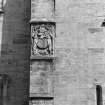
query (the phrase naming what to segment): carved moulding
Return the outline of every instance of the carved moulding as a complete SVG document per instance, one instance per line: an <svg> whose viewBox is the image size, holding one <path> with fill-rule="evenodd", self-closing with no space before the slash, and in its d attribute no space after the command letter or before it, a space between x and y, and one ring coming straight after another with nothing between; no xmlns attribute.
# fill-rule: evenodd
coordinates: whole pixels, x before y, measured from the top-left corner
<svg viewBox="0 0 105 105"><path fill-rule="evenodd" d="M38 56L50 56L54 54L54 45L55 31L55 24L53 23L46 22L48 23L44 22L39 22L41 23L35 23L31 24L31 43L32 41L31 50L31 55L33 56L37 55Z"/></svg>
<svg viewBox="0 0 105 105"><path fill-rule="evenodd" d="M41 98L38 99L30 100L29 105L53 105L53 100L45 99L39 99Z"/></svg>

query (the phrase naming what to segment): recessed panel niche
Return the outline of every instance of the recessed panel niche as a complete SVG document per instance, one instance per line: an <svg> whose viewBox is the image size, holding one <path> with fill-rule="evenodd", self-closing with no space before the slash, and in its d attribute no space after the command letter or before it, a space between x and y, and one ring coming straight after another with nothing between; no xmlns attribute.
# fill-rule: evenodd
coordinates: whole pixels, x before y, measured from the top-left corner
<svg viewBox="0 0 105 105"><path fill-rule="evenodd" d="M31 0L31 20L43 20L41 19L51 20L54 16L54 0Z"/></svg>
<svg viewBox="0 0 105 105"><path fill-rule="evenodd" d="M30 77L30 96L33 97L38 97L36 96L41 97L45 97L52 96L53 94L53 80L52 82L53 78L51 67L52 68L51 62L47 61L40 60L38 61L31 62L31 66Z"/></svg>
<svg viewBox="0 0 105 105"><path fill-rule="evenodd" d="M31 49L32 47L31 54L33 56L37 55L40 56L50 56L54 54L54 45L55 31L55 25L51 23L39 23L37 24L32 24L31 29L31 36L32 44Z"/></svg>

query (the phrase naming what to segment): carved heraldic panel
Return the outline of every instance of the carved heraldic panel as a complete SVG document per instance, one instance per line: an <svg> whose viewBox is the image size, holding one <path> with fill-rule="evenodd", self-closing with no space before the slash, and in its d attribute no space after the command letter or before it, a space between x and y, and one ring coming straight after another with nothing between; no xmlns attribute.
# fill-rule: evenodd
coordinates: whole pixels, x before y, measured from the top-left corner
<svg viewBox="0 0 105 105"><path fill-rule="evenodd" d="M31 29L32 33L31 31L32 35L32 55L42 55L40 56L47 55L53 55L53 48L54 44L53 46L54 41L55 31L54 32L55 28L54 25L50 24L36 24L38 25L35 24L33 25L32 25Z"/></svg>

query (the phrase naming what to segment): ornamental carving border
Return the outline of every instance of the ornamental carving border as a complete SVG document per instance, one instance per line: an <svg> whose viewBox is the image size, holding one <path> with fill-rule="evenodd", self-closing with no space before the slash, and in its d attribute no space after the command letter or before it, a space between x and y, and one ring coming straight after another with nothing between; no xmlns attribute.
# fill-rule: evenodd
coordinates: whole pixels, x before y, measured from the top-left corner
<svg viewBox="0 0 105 105"><path fill-rule="evenodd" d="M31 50L31 54L32 56L36 55L41 56L46 56L44 55L50 56L54 54L54 45L55 31L55 25L54 24L46 23L48 24L44 23L39 23L41 24L32 24L31 29L31 41L32 39L31 43L32 41Z"/></svg>

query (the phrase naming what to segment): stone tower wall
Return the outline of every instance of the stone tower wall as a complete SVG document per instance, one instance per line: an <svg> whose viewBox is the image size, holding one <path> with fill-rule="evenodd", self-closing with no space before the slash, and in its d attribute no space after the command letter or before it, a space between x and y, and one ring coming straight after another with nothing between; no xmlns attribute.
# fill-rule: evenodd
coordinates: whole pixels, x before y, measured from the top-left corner
<svg viewBox="0 0 105 105"><path fill-rule="evenodd" d="M3 10L4 11L0 12L0 75L6 75L7 81L8 81L7 86L8 87L4 86L3 88L7 88L8 89L3 92L3 97L2 102L3 100L3 105L28 105L29 87L29 73L30 67L29 69L30 64L29 60L30 54L30 23L29 25L30 17L30 0L5 0L3 6Z"/></svg>
<svg viewBox="0 0 105 105"><path fill-rule="evenodd" d="M57 105L95 105L97 104L96 95L96 86L97 84L102 86L102 91L103 105L104 105L105 101L105 28L102 24L105 18L104 16L105 12L105 1L103 0L56 0L56 41L55 45L56 55L57 59L55 63L55 74L54 72L55 78L55 89L54 91L55 95L54 100L55 98L54 104Z"/></svg>

